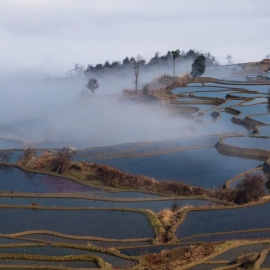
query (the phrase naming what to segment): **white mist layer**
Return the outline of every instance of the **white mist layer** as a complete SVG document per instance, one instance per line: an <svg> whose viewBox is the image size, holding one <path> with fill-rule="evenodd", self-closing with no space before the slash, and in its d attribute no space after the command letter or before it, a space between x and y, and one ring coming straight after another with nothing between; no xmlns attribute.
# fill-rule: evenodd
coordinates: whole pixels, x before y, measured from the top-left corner
<svg viewBox="0 0 270 270"><path fill-rule="evenodd" d="M133 78L131 70L124 70L121 74L99 76L100 88L93 94L86 90L87 78L79 78L40 80L41 73L37 76L24 76L20 73L17 77L7 76L1 80L0 119L0 138L18 140L25 143L34 144L46 142L70 142L72 147L72 142L85 141L87 147L104 146L123 143L172 139L191 135L191 130L195 131L194 136L216 134L227 130L226 126L230 127L229 132L233 132L230 119L222 124L222 130L220 125L204 125L187 120L176 114L170 114L167 109L157 104L134 103L127 101L119 101L123 88L133 88ZM140 86L168 70L166 69L159 68L141 73L140 78ZM176 70L182 74L186 72L191 63L186 63L179 64ZM209 70L213 73L219 74L221 71ZM86 92L86 95L81 95L82 91ZM240 131L238 126L235 131Z"/></svg>
<svg viewBox="0 0 270 270"><path fill-rule="evenodd" d="M98 89L95 94L86 92L86 96L80 95L87 81L86 77L77 79L55 80L30 82L25 80L24 82L18 81L6 82L2 87L0 105L0 138L12 139L22 141L26 143L59 142L88 141L89 146L99 146L130 142L159 140L175 138L185 134L184 129L187 125L187 121L180 117L172 117L166 110L158 105L142 104L137 104L130 102L119 101L121 91L118 88L118 95L103 95L102 91ZM112 93L117 93L115 89Z"/></svg>

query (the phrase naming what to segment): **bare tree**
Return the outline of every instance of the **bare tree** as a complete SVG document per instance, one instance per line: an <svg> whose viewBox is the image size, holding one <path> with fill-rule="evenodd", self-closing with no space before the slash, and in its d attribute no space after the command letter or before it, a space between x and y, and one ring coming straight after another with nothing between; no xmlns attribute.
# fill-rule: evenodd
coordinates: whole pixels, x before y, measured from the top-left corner
<svg viewBox="0 0 270 270"><path fill-rule="evenodd" d="M228 62L228 65L232 65L233 64L232 57L229 53L226 58Z"/></svg>
<svg viewBox="0 0 270 270"><path fill-rule="evenodd" d="M270 59L270 52L267 56L266 54L266 59Z"/></svg>
<svg viewBox="0 0 270 270"><path fill-rule="evenodd" d="M132 67L134 71L134 75L135 79L134 77L135 88L135 92L137 92L138 88L138 82L139 82L138 80L140 69L141 66L145 64L145 60L144 59L141 55L138 55L134 58L132 58Z"/></svg>
<svg viewBox="0 0 270 270"><path fill-rule="evenodd" d="M82 75L84 70L84 66L79 64L78 62L74 67L74 69L73 69L75 72L76 76L81 76Z"/></svg>
<svg viewBox="0 0 270 270"><path fill-rule="evenodd" d="M82 75L84 71L84 66L79 64L78 62L77 64L75 64L73 69L72 69L67 72L66 71L66 76L68 77L72 77L76 76L77 77Z"/></svg>

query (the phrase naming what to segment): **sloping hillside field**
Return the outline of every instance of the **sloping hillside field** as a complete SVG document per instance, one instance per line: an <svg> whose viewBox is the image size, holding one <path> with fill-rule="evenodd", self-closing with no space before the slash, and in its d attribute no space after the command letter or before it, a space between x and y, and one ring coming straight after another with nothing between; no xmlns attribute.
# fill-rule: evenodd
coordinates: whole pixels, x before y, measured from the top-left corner
<svg viewBox="0 0 270 270"><path fill-rule="evenodd" d="M168 265L173 261L179 261L172 269L270 269L270 197L269 193L270 157L270 82L248 81L239 73L237 79L223 80L219 79L223 69L228 73L231 69L241 71L241 64L235 66L211 68L205 72L217 78L200 77L183 87L177 86L165 89L164 96L170 96L160 106L168 111L168 115L174 119L174 126L185 118L185 125L180 129L152 130L153 136L160 132L174 134L163 140L129 141L124 137L122 143L107 146L95 141L94 147L89 134L89 140L57 141L50 140L33 142L30 148L24 140L9 140L8 134L16 130L16 134L27 134L28 130L25 125L18 122L0 124L0 213L0 269L138 269L164 270L157 265L166 261ZM150 130L139 130L141 137ZM146 102L141 106L151 106Z"/></svg>

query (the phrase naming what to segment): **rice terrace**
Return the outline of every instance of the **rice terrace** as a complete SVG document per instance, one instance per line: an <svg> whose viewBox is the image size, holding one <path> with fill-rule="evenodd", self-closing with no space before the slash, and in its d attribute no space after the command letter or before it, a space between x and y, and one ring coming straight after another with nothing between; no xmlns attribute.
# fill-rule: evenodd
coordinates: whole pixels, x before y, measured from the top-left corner
<svg viewBox="0 0 270 270"><path fill-rule="evenodd" d="M2 213L0 253L1 268L38 269L183 269L245 269L246 265L259 268L270 267L268 258L270 230L267 216L270 209L268 186L270 170L269 117L269 96L270 82L258 76L264 72L258 69L254 79L249 79L251 63L208 67L202 77L184 75L176 76L175 81L170 75L163 75L147 83L147 90L125 90L118 102L128 102L142 106L153 106L164 111L170 117L184 120L183 133L174 138L138 141L93 148L90 136L88 141L47 140L33 143L18 139L24 131L24 124L19 122L1 125L1 178L0 209ZM164 80L166 85L162 87L156 85ZM37 125L29 120L27 125Z"/></svg>
<svg viewBox="0 0 270 270"><path fill-rule="evenodd" d="M140 9L139 0L127 6L123 1L115 0L119 5L114 6L106 0L110 13L100 1L91 14L85 13L80 1L67 0L68 5L52 3L50 8L43 0L39 2L4 4L3 10L13 7L17 18L22 14L29 14L19 21L14 17L14 25L5 17L7 30L19 28L23 46L23 36L36 35L42 39L33 43L31 52L19 47L19 59L24 59L24 51L29 59L20 68L16 68L13 75L9 74L8 60L18 57L4 33L2 46L13 51L12 58L1 56L7 69L0 73L1 96L0 109L0 269L31 269L83 270L97 269L156 270L259 269L270 269L270 54L255 60L249 54L251 61L234 61L230 53L221 65L213 54L197 49L164 51L164 46L175 48L166 38L159 44L163 49L163 53L157 52L147 59L139 54L119 61L106 60L109 51L114 59L140 47L146 55L150 46L144 35L155 41L153 28L146 30L140 27L141 35L135 42L129 35L135 47L118 43L122 33L112 29L114 20L125 34L134 33L138 20L127 30L124 25L135 18L133 12ZM71 69L59 75L52 67L56 60L64 67L77 57L80 62L82 53L85 60L94 63L99 60L103 63L82 65L78 63ZM171 14L166 24L177 19L165 7L152 1L157 14ZM82 11L73 21L68 19L77 9ZM204 44L197 32L195 46ZM100 21L102 9L109 21ZM94 29L105 29L106 24L106 36ZM56 31L47 29L51 24L58 27ZM97 27L87 29L85 21ZM127 15L118 10L120 6L127 11ZM59 49L50 56L46 51ZM229 48L237 47L237 38ZM145 25L154 20L150 15ZM78 17L82 24L78 25L74 22ZM33 59L42 59L37 66ZM41 62L43 71L36 70ZM85 9L93 5L84 2ZM41 46L44 38L47 48ZM63 40L70 41L59 47ZM60 14L51 18L48 14ZM148 5L147 14L152 14ZM212 32L215 23L211 20ZM84 36L83 42L77 35ZM85 41L88 47L81 46ZM48 33L54 33L50 39Z"/></svg>

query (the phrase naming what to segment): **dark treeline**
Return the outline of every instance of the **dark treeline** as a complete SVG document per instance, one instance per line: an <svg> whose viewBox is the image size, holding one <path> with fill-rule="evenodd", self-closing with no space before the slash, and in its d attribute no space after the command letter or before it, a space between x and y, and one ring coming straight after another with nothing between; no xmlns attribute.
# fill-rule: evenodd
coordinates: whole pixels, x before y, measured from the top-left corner
<svg viewBox="0 0 270 270"><path fill-rule="evenodd" d="M108 60L103 64L98 64L94 66L89 64L84 72L85 76L90 76L90 74L99 74L108 73L114 71L120 71L132 66L132 65L136 57L127 57L120 61L113 61L111 64ZM173 59L172 53L169 50L168 53L162 56L160 56L159 52L155 53L154 58L153 56L147 64L146 60L142 59L140 63L142 69L149 69L154 67L158 67L172 65ZM187 52L181 51L179 57L174 61L180 63L184 60L189 60L194 61L202 53L191 49ZM206 59L206 66L214 66L219 64L215 57L209 53L205 53L204 55Z"/></svg>

